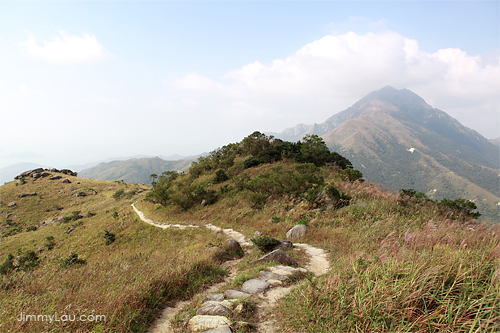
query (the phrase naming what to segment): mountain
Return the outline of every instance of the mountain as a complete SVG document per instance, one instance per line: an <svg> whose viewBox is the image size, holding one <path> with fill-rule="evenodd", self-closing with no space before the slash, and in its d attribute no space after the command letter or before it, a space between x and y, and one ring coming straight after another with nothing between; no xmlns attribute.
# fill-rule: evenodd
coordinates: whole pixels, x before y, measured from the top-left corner
<svg viewBox="0 0 500 333"><path fill-rule="evenodd" d="M91 168L80 171L79 176L86 178L104 180L122 180L128 183L137 183L150 184L151 182L149 176L152 174L160 174L165 171L184 171L188 169L193 160L187 160L167 161L155 156L154 158L136 158L123 161L114 161L106 163L101 163Z"/></svg>
<svg viewBox="0 0 500 333"><path fill-rule="evenodd" d="M43 168L47 168L47 166L40 164L28 162L20 162L22 163L17 163L0 169L0 184L14 180L14 177L27 170L34 169L42 167Z"/></svg>
<svg viewBox="0 0 500 333"><path fill-rule="evenodd" d="M500 147L500 137L497 137L499 138L489 140L491 143L498 147Z"/></svg>
<svg viewBox="0 0 500 333"><path fill-rule="evenodd" d="M394 191L404 188L411 188L428 194L431 198L438 199L444 198L453 199L461 198L473 200L485 218L496 221L500 221L499 206L500 199L499 170L500 152L498 148L477 132L464 126L444 112L429 105L419 96L407 89L400 90L387 86L366 96L347 109L334 115L321 124L307 125L301 124L273 135L279 138L292 141L298 140L307 134L316 134L321 136L330 148L349 158L355 168L363 172L365 178L373 182L382 184Z"/></svg>

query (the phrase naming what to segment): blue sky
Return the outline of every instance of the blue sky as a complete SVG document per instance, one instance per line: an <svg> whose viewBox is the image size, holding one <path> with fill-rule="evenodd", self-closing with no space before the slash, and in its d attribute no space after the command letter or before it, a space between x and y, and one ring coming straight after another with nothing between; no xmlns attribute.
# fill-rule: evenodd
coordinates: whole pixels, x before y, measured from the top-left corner
<svg viewBox="0 0 500 333"><path fill-rule="evenodd" d="M500 137L500 81L499 64L500 34L500 6L498 1L351 1L248 1L185 1L35 2L1 1L0 6L0 107L3 127L0 137L0 167L23 161L35 162L58 167L117 156L148 155L191 155L212 150L227 143L238 141L255 130L277 132L300 123L319 123L348 107L368 93L388 85L412 90L433 106L441 109L488 138Z"/></svg>

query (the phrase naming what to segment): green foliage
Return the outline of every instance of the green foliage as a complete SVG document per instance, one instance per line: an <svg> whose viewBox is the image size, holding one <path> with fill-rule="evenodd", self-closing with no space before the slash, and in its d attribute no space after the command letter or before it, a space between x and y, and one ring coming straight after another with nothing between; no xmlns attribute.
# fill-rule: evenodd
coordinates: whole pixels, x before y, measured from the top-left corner
<svg viewBox="0 0 500 333"><path fill-rule="evenodd" d="M27 233L28 232L31 231L35 231L37 230L37 226L33 225L29 226L26 228Z"/></svg>
<svg viewBox="0 0 500 333"><path fill-rule="evenodd" d="M113 218L117 219L119 216L117 211L114 211L112 215Z"/></svg>
<svg viewBox="0 0 500 333"><path fill-rule="evenodd" d="M278 240L269 236L264 235L262 236L257 237L251 239L252 243L260 249L263 253L267 253L273 251L280 243Z"/></svg>
<svg viewBox="0 0 500 333"><path fill-rule="evenodd" d="M338 202L340 200L341 196L339 192L335 186L331 185L327 185L324 189L324 191L330 199L334 201L334 202Z"/></svg>
<svg viewBox="0 0 500 333"><path fill-rule="evenodd" d="M86 264L86 260L83 259L78 257L78 254L74 252L71 252L67 258L65 258L61 264L61 267L68 267L76 265L81 265Z"/></svg>
<svg viewBox="0 0 500 333"><path fill-rule="evenodd" d="M302 162L315 164L317 166L321 166L326 164L329 160L330 152L323 139L317 135L313 134L304 136L301 146L300 150Z"/></svg>
<svg viewBox="0 0 500 333"><path fill-rule="evenodd" d="M347 179L352 182L353 182L357 180L363 181L362 180L363 175L362 175L361 171L354 169L350 168L346 168L343 172Z"/></svg>
<svg viewBox="0 0 500 333"><path fill-rule="evenodd" d="M87 218L88 216L89 218L94 216L97 214L89 211L87 214Z"/></svg>
<svg viewBox="0 0 500 333"><path fill-rule="evenodd" d="M0 275L5 275L12 271L17 267L13 265L14 257L13 255L9 253L7 256L7 257L0 267Z"/></svg>
<svg viewBox="0 0 500 333"><path fill-rule="evenodd" d="M245 169L257 166L263 163L261 159L256 157L250 156L252 157L247 158L243 163Z"/></svg>
<svg viewBox="0 0 500 333"><path fill-rule="evenodd" d="M25 183L25 177L21 177L18 181L19 186L20 185L24 185Z"/></svg>
<svg viewBox="0 0 500 333"><path fill-rule="evenodd" d="M281 222L281 218L277 216L273 216L271 219L271 222L275 223L279 223Z"/></svg>
<svg viewBox="0 0 500 333"><path fill-rule="evenodd" d="M307 220L303 219L300 219L297 223L297 225L303 225L307 226L309 225Z"/></svg>
<svg viewBox="0 0 500 333"><path fill-rule="evenodd" d="M228 184L225 185L220 187L219 191L221 195L223 195L229 193L231 190L231 186L230 188Z"/></svg>
<svg viewBox="0 0 500 333"><path fill-rule="evenodd" d="M414 197L418 199L425 200L431 200L429 199L428 199L427 195L422 192L416 192L415 190L411 189L402 189L398 191L400 194L400 195L404 196L406 195L410 197Z"/></svg>
<svg viewBox="0 0 500 333"><path fill-rule="evenodd" d="M104 237L106 245L108 245L112 244L115 240L115 234L106 230L105 229Z"/></svg>
<svg viewBox="0 0 500 333"><path fill-rule="evenodd" d="M213 181L214 184L218 184L223 182L229 179L229 178L223 169L219 169L216 173L214 178Z"/></svg>
<svg viewBox="0 0 500 333"><path fill-rule="evenodd" d="M473 218L478 218L481 214L477 211L477 207L475 203L469 200L463 199L461 199L451 200L443 198L439 203L441 205L449 208L456 211L464 213L469 216Z"/></svg>
<svg viewBox="0 0 500 333"><path fill-rule="evenodd" d="M75 176L75 177L77 176L77 172L74 172L68 169L62 169L60 172L67 175Z"/></svg>
<svg viewBox="0 0 500 333"><path fill-rule="evenodd" d="M22 255L17 258L18 268L24 271L26 271L37 267L39 263L39 259L37 255L36 255L34 251L28 251Z"/></svg>
<svg viewBox="0 0 500 333"><path fill-rule="evenodd" d="M253 156L256 156L270 146L270 141L274 138L271 136L269 137L257 131L248 136L243 139L241 143L243 153L249 154Z"/></svg>
<svg viewBox="0 0 500 333"><path fill-rule="evenodd" d="M46 239L46 241L44 245L47 249L48 250L50 250L54 248L56 244L53 236L47 236Z"/></svg>
<svg viewBox="0 0 500 333"><path fill-rule="evenodd" d="M64 217L62 222L65 223L67 223L71 221L75 221L80 219L84 217L80 215L80 212L82 211L73 211L71 216Z"/></svg>
<svg viewBox="0 0 500 333"><path fill-rule="evenodd" d="M124 193L124 190L122 189L121 189L117 191L113 194L113 198L118 200L118 198L119 200Z"/></svg>

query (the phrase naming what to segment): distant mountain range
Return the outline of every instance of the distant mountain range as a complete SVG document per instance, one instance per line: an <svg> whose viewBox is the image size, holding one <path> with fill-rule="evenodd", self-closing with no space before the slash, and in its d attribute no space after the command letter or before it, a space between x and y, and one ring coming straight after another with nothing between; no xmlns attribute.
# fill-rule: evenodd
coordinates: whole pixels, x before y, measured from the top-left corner
<svg viewBox="0 0 500 333"><path fill-rule="evenodd" d="M168 161L158 157L154 157L152 158L135 158L122 161L103 162L93 167L83 170L78 173L78 176L86 178L102 180L122 180L128 183L136 183L151 184L150 175L155 174L161 175L162 172L167 171L184 171L188 169L194 159L186 160L182 159L173 161Z"/></svg>
<svg viewBox="0 0 500 333"><path fill-rule="evenodd" d="M280 133L270 133L279 138L290 141L297 141L307 134L316 134L321 136L330 148L349 158L355 168L363 172L365 178L375 183L379 183L395 191L404 188L411 188L425 193L435 199L446 198L450 199L463 198L473 200L485 218L500 222L500 184L499 180L500 158L499 139L489 141L477 132L464 126L444 112L430 106L419 96L407 89L398 90L389 86L371 93L357 102L351 107L328 118L324 123L311 125L299 124Z"/></svg>

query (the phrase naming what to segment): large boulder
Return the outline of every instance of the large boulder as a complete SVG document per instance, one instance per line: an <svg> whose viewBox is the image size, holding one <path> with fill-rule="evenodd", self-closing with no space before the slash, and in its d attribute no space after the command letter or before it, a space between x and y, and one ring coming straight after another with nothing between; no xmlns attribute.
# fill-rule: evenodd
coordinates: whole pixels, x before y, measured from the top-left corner
<svg viewBox="0 0 500 333"><path fill-rule="evenodd" d="M32 196L36 196L38 194L35 192L30 192L26 193L23 193L19 195L20 198Z"/></svg>
<svg viewBox="0 0 500 333"><path fill-rule="evenodd" d="M277 249L262 257L252 262L255 263L260 263L264 262L275 261L281 264L289 266L298 266L298 263L291 257L282 250L281 249Z"/></svg>
<svg viewBox="0 0 500 333"><path fill-rule="evenodd" d="M297 225L292 228L286 233L286 238L289 239L293 239L300 238L304 237L307 233L309 229L309 227L305 225Z"/></svg>
<svg viewBox="0 0 500 333"><path fill-rule="evenodd" d="M57 180L63 178L59 175L55 175L57 176L53 176L48 179L50 180Z"/></svg>
<svg viewBox="0 0 500 333"><path fill-rule="evenodd" d="M236 256L241 257L244 255L244 252L240 244L236 240L232 239L228 239L226 243L226 246L228 250L229 254Z"/></svg>
<svg viewBox="0 0 500 333"><path fill-rule="evenodd" d="M288 250L293 248L293 243L291 241L287 240L279 240L280 244L277 246L284 251Z"/></svg>

